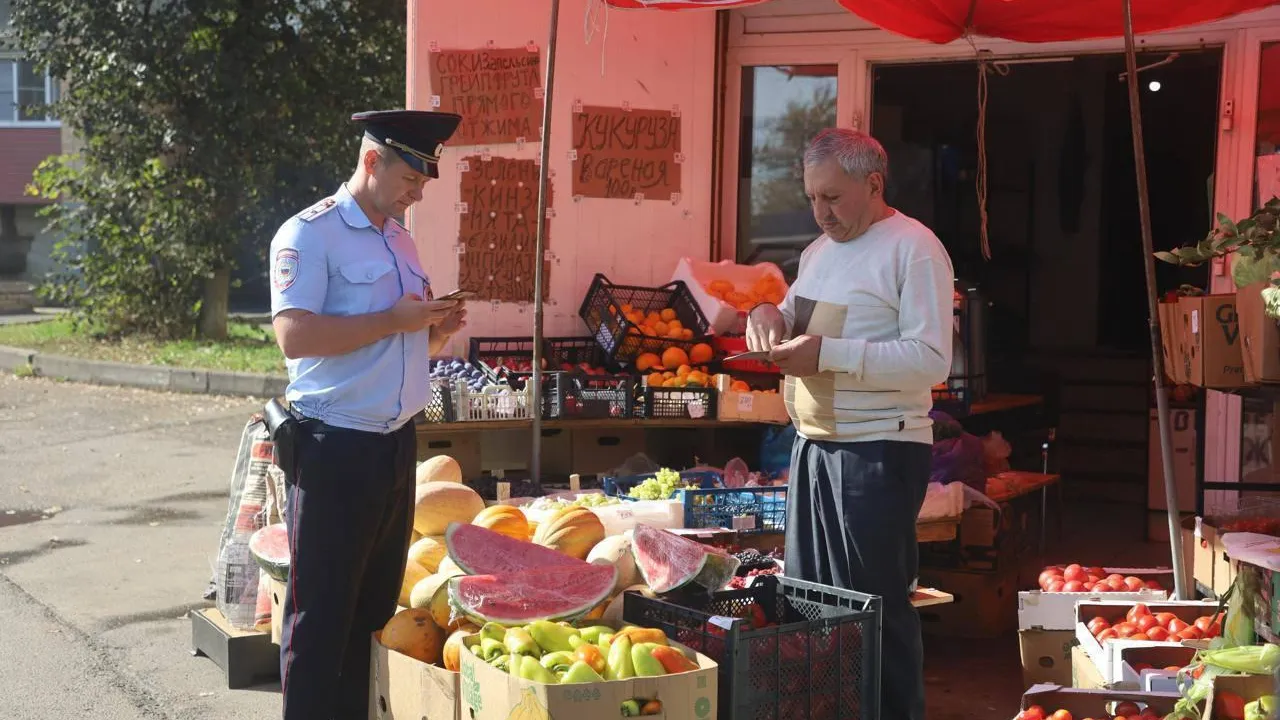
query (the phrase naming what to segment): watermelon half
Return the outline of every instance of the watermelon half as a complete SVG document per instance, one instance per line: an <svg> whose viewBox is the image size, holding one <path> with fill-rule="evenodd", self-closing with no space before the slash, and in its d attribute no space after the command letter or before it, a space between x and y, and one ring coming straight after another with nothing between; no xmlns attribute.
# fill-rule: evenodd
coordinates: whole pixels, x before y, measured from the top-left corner
<svg viewBox="0 0 1280 720"><path fill-rule="evenodd" d="M556 566L492 575L476 575L454 578L449 581L449 598L454 611L479 623L494 622L508 626L518 626L540 620L571 620L583 616L609 597L616 581L617 571L614 566L583 563L579 566Z"/></svg>
<svg viewBox="0 0 1280 720"><path fill-rule="evenodd" d="M581 568L590 564L547 547L516 539L476 525L453 522L448 526L445 535L449 557L468 575L500 575L527 570L559 566Z"/></svg>
<svg viewBox="0 0 1280 720"><path fill-rule="evenodd" d="M633 549L636 563L649 587L656 593L668 593L693 583L712 591L720 590L733 578L740 560L720 550L645 524L638 524L633 531Z"/></svg>
<svg viewBox="0 0 1280 720"><path fill-rule="evenodd" d="M290 568L290 553L286 527L282 522L266 526L254 532L250 538L248 547L252 556L269 577L280 582L287 582Z"/></svg>

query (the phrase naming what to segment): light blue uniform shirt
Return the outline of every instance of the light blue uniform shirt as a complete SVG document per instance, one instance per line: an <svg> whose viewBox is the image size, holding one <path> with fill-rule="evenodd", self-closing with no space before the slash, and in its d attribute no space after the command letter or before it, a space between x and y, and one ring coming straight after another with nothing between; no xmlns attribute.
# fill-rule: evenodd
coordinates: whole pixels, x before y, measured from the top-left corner
<svg viewBox="0 0 1280 720"><path fill-rule="evenodd" d="M272 315L294 308L325 315L350 316L387 311L407 292L429 298L429 280L422 269L410 233L390 218L381 230L373 226L344 184L337 193L287 221L278 231L270 246ZM289 383L285 396L302 415L339 427L382 433L395 431L424 409L432 397L429 376L429 332L425 331L392 335L341 356L287 360Z"/></svg>

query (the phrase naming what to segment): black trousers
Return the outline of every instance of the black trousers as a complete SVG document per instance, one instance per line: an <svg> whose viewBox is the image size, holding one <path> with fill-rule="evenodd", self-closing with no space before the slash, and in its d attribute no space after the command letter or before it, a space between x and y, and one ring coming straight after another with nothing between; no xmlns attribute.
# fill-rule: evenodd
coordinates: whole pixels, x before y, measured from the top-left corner
<svg viewBox="0 0 1280 720"><path fill-rule="evenodd" d="M786 576L883 597L882 653L880 715L885 720L921 720L925 713L921 627L919 617L910 600L918 575L917 520L928 485L931 462L931 446L921 443L882 441L859 443L819 442L797 437L792 453L787 504L785 568Z"/></svg>
<svg viewBox="0 0 1280 720"><path fill-rule="evenodd" d="M290 575L284 603L281 663L284 720L365 720L369 714L370 635L385 624L396 610L412 528L417 437L412 422L394 432L382 434L334 428L312 420L302 420L295 453L295 468L287 483L286 520L291 553Z"/></svg>

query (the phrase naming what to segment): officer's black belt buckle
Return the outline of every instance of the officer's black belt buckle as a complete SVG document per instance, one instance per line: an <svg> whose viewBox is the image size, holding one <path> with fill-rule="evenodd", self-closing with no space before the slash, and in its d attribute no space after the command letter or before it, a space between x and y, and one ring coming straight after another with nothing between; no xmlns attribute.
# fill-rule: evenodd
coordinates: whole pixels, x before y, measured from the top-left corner
<svg viewBox="0 0 1280 720"><path fill-rule="evenodd" d="M276 398L272 398L264 408L264 420L270 438L274 444L275 464L284 472L287 479L291 479L296 455L296 446L300 420Z"/></svg>

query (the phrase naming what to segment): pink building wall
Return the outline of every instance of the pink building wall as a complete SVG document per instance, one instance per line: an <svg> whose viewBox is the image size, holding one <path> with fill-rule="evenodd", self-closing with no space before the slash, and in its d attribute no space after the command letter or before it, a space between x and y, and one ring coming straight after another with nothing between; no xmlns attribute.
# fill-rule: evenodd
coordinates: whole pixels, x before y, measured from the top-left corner
<svg viewBox="0 0 1280 720"><path fill-rule="evenodd" d="M708 258L711 232L715 35L715 14L607 11L598 0L561 0L550 154L555 215L548 234L548 249L555 255L550 274L550 300L545 307L545 329L548 336L586 333L577 311L595 272L621 284L660 285L669 281L679 257ZM572 111L575 100L587 105L620 106L628 101L635 109L668 109L679 105L682 121L682 195L680 203L602 199L573 200L570 187ZM545 64L550 4L549 0L408 0L408 108L431 109L429 64L432 42L441 49L513 48L536 42ZM441 177L428 185L425 199L412 209L408 222L437 296L457 286L459 261L455 248L459 233L457 160L481 147L447 147L441 166ZM514 304L471 303L466 331L455 340L454 354L465 354L468 336L530 336L534 327L532 309ZM521 159L537 158L540 144L531 141L518 150L515 143L487 146L493 155ZM589 39L584 27L589 9L597 25Z"/></svg>

